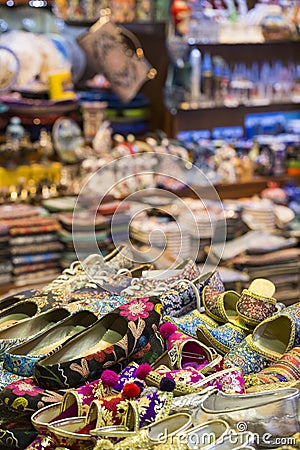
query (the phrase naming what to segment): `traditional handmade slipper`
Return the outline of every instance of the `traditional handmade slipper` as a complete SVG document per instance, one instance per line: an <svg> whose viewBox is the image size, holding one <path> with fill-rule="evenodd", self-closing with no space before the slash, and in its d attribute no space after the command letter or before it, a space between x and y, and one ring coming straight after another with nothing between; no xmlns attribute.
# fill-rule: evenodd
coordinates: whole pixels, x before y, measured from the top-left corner
<svg viewBox="0 0 300 450"><path fill-rule="evenodd" d="M248 332L244 329L237 326L229 322L228 323L214 327L210 327L210 328L205 325L201 324L198 325L196 333L198 340L208 346L215 348L217 352L223 355L227 353L230 349L241 343L244 338L250 333L250 329Z"/></svg>
<svg viewBox="0 0 300 450"><path fill-rule="evenodd" d="M210 419L221 419L226 421L238 432L247 430L255 434L258 438L261 446L276 448L276 442L280 442L283 437L291 437L295 432L299 431L299 421L298 412L299 398L300 394L298 389L294 388L288 388L269 391L251 394L225 394L220 391L212 391L203 397L195 414L193 414L194 423L201 423ZM243 427L241 430L241 423L243 423Z"/></svg>
<svg viewBox="0 0 300 450"><path fill-rule="evenodd" d="M13 324L21 321L36 316L40 312L39 307L37 303L31 300L25 300L10 307L0 311L0 330L1 330Z"/></svg>
<svg viewBox="0 0 300 450"><path fill-rule="evenodd" d="M159 330L163 338L166 339L168 354L173 369L177 369L193 367L204 373L220 363L221 358L218 358L217 354L213 348L207 346L195 339L178 331L175 325L171 323L165 323L161 325Z"/></svg>
<svg viewBox="0 0 300 450"><path fill-rule="evenodd" d="M97 399L103 399L106 397L113 396L112 387L119 383L119 376L114 372L110 370L107 370L102 373L101 379L95 381L87 384L76 389L68 390L63 396L61 402L49 405L40 409L33 414L31 418L33 424L37 431L42 435L47 435L47 427L49 423L60 420L72 417L82 417L87 415L90 406L93 401Z"/></svg>
<svg viewBox="0 0 300 450"><path fill-rule="evenodd" d="M192 281L186 280L182 280L181 282L177 282L172 290L165 292L161 297L164 315L169 315L173 317L180 317L195 309L201 310L202 305L201 296L203 299L203 292L206 287L222 293L225 289L219 274L216 270L215 272L209 272L201 275Z"/></svg>
<svg viewBox="0 0 300 450"><path fill-rule="evenodd" d="M3 404L0 408L0 447L4 449L12 448L13 449L23 449L27 447L35 438L37 434L36 430L32 427L30 419L27 415L27 417L22 414L16 414L16 412L11 412L6 410Z"/></svg>
<svg viewBox="0 0 300 450"><path fill-rule="evenodd" d="M271 364L256 374L252 374L247 376L245 380L246 382L246 387L249 388L253 386L262 385L279 382L291 382L295 381L300 380L300 347L294 347L286 353L277 361Z"/></svg>
<svg viewBox="0 0 300 450"><path fill-rule="evenodd" d="M64 392L60 391L52 391L43 389L37 386L32 378L24 378L6 385L0 392L0 399L2 403L6 405L7 408L13 411L24 411L31 414L41 408L47 405L61 402L63 397ZM16 375L12 374L12 376L17 377Z"/></svg>
<svg viewBox="0 0 300 450"><path fill-rule="evenodd" d="M244 289L236 306L238 314L242 322L251 327L254 327L264 320L273 315L276 311L276 300L273 296L275 292L275 287L273 283L266 279L255 279L250 285L248 289Z"/></svg>
<svg viewBox="0 0 300 450"><path fill-rule="evenodd" d="M208 329L213 328L218 326L217 322L204 313L201 313L196 309L185 315L180 317L164 316L162 321L173 323L179 331L192 337L197 339L197 329L200 324L205 325Z"/></svg>
<svg viewBox="0 0 300 450"><path fill-rule="evenodd" d="M57 350L50 355L36 363L34 376L39 386L49 388L70 388L77 387L97 379L105 369L119 364L124 367L128 364L127 359L131 358L148 344L156 331L160 320L161 302L157 297L134 299L116 309L103 317L85 331L67 341Z"/></svg>
<svg viewBox="0 0 300 450"><path fill-rule="evenodd" d="M300 309L296 307L274 315L260 323L254 330L252 335L248 335L242 342L228 352L224 357L224 363L225 367L237 366L243 369L245 375L259 372L272 363L279 360L288 351L295 346L300 345Z"/></svg>
<svg viewBox="0 0 300 450"><path fill-rule="evenodd" d="M231 435L231 429L228 423L225 420L218 419L205 422L191 428L182 435L182 437L186 443L186 450L208 449L212 448L223 441L225 437Z"/></svg>
<svg viewBox="0 0 300 450"><path fill-rule="evenodd" d="M284 382L280 381L275 381L268 384L259 384L255 385L255 384L250 387L247 388L246 391L247 394L264 392L267 391L276 391L280 389L293 388L295 388L300 389L300 384L299 380L297 381Z"/></svg>
<svg viewBox="0 0 300 450"><path fill-rule="evenodd" d="M70 316L65 309L65 315L56 324L34 337L20 344L8 349L4 352L3 359L4 363L3 368L8 371L24 377L28 377L33 375L36 362L46 356L61 345L68 339L85 330L97 321L96 315L91 312L83 310L76 312ZM62 310L52 310L53 317L55 317L54 312L57 312L56 317L59 319L58 313ZM46 317L51 317L49 311L42 314ZM39 319L39 316L30 320L32 322ZM24 327L27 324L23 323Z"/></svg>
<svg viewBox="0 0 300 450"><path fill-rule="evenodd" d="M58 308L56 309L52 309L38 315L24 319L0 330L0 360L3 360L3 353L12 347L19 344L32 337L36 336L55 325L57 323L69 316L71 314L64 308ZM28 305L29 309L30 309L32 305Z"/></svg>
<svg viewBox="0 0 300 450"><path fill-rule="evenodd" d="M166 417L152 424L133 433L132 436L128 437L115 445L106 439L98 439L96 446L96 450L122 450L139 448L144 449L151 447L156 444L161 444L164 439L172 438L177 435L181 435L192 426L191 415L184 413L178 413ZM103 437L103 430L97 430L97 429L92 432L97 436Z"/></svg>
<svg viewBox="0 0 300 450"><path fill-rule="evenodd" d="M84 448L92 448L95 444L95 440L91 438L92 430L97 429L99 434L104 433L105 437L115 437L123 438L137 434L140 428L144 427L155 421L160 420L168 416L170 411L173 395L169 392L162 392L156 391L149 394L144 397L133 399L134 396L139 395L139 390L137 386L133 384L126 384L122 393L99 400L95 400L91 403L88 413L86 417L68 418L55 421L48 424L48 432L55 443L59 446L64 446L67 444L69 449L76 450L84 445Z"/></svg>
<svg viewBox="0 0 300 450"><path fill-rule="evenodd" d="M164 366L159 367L154 370L148 364L143 364L136 370L136 376L145 381L148 386L154 386L158 388L161 386L161 383L166 383L165 377L171 386L172 379L174 383L174 387L173 391L174 396L185 396L194 393L198 393L203 391L210 387L222 390L223 392L230 393L243 393L245 390L245 384L241 369L235 368L217 371L213 374L205 376L200 372L193 368L172 370Z"/></svg>
<svg viewBox="0 0 300 450"><path fill-rule="evenodd" d="M203 291L202 295L202 299L206 314L214 320L220 323L225 323L230 322L241 327L242 325L239 320L236 308L241 295L234 291L229 291L221 292L208 286L206 286Z"/></svg>

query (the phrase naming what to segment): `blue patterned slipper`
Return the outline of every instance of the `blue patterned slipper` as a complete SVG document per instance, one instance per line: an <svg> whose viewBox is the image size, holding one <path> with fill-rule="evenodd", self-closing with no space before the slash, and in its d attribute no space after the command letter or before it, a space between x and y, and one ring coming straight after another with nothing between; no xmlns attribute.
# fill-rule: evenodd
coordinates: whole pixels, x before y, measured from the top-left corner
<svg viewBox="0 0 300 450"><path fill-rule="evenodd" d="M243 329L238 327L233 324L228 322L227 324L221 325L214 328L209 328L205 325L201 324L198 326L196 334L198 339L205 344L214 348L220 353L224 355L232 348L239 344L244 340L248 333Z"/></svg>
<svg viewBox="0 0 300 450"><path fill-rule="evenodd" d="M192 337L197 338L197 329L199 325L203 325L209 329L219 326L217 325L219 324L209 317L204 313L201 313L197 310L194 310L187 314L182 317L178 317L164 316L163 319L164 322L171 322L176 326L179 331Z"/></svg>

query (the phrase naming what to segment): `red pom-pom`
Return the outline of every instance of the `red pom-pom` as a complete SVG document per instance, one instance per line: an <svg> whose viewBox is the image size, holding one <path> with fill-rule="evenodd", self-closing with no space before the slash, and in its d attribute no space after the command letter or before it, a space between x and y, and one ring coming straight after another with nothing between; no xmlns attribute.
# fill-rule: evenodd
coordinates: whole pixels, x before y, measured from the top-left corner
<svg viewBox="0 0 300 450"><path fill-rule="evenodd" d="M104 386L110 387L114 387L119 382L119 378L118 374L111 370L104 370L101 376L101 380Z"/></svg>
<svg viewBox="0 0 300 450"><path fill-rule="evenodd" d="M164 339L168 339L177 329L175 325L169 322L166 322L160 326L159 331L161 335Z"/></svg>
<svg viewBox="0 0 300 450"><path fill-rule="evenodd" d="M140 388L134 383L129 383L125 384L122 390L122 393L123 397L128 399L137 398L140 394Z"/></svg>
<svg viewBox="0 0 300 450"><path fill-rule="evenodd" d="M147 363L143 363L136 369L135 376L141 380L145 380L146 376L152 371L152 367Z"/></svg>

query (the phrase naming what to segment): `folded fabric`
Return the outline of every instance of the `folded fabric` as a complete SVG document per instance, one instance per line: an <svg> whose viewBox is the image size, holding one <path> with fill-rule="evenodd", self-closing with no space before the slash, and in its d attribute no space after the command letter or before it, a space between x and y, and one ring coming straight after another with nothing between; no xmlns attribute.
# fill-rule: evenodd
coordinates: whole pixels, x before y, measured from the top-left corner
<svg viewBox="0 0 300 450"><path fill-rule="evenodd" d="M24 235L37 234L54 232L59 230L61 226L57 223L59 222L54 222L51 224L29 225L21 227L11 227L9 231L11 236L20 235Z"/></svg>
<svg viewBox="0 0 300 450"><path fill-rule="evenodd" d="M0 224L0 235L1 237L4 236L6 240L6 236L8 235L9 231L8 227L6 225L2 224Z"/></svg>
<svg viewBox="0 0 300 450"><path fill-rule="evenodd" d="M9 242L11 246L18 245L25 245L49 242L56 241L57 241L57 233L44 233L46 234L41 234L25 236L10 237Z"/></svg>
<svg viewBox="0 0 300 450"><path fill-rule="evenodd" d="M63 246L60 242L56 241L57 242L53 241L55 242L47 243L35 244L14 246L10 247L10 251L12 255L26 255L44 253L55 252L63 250Z"/></svg>
<svg viewBox="0 0 300 450"><path fill-rule="evenodd" d="M235 257L245 252L258 253L260 254L267 253L293 246L297 243L295 239L286 239L279 236L275 236L261 231L250 231L244 235L229 242L227 242L224 249L222 244L214 244L211 250L216 257L223 260L227 260Z"/></svg>
<svg viewBox="0 0 300 450"><path fill-rule="evenodd" d="M40 216L36 217L27 217L22 220L19 217L18 219L14 218L7 220L4 221L4 224L10 228L22 228L28 226L28 227L33 226L53 225L58 224L57 220L53 218L49 217L45 217Z"/></svg>
<svg viewBox="0 0 300 450"><path fill-rule="evenodd" d="M107 229L110 225L110 219L103 216L96 215L88 212L83 211L81 212L76 212L75 216L71 213L62 213L57 215L57 218L60 222L65 230L72 232L73 227L73 223L77 231L84 230L91 230L91 223L95 230Z"/></svg>
<svg viewBox="0 0 300 450"><path fill-rule="evenodd" d="M50 253L40 254L30 255L18 256L12 257L12 262L14 265L18 265L32 263L42 262L54 260L58 260L60 258L61 254L57 252L53 252L55 253Z"/></svg>
<svg viewBox="0 0 300 450"><path fill-rule="evenodd" d="M2 262L4 263L0 263L0 274L4 274L9 273L12 271L12 266L11 262Z"/></svg>
<svg viewBox="0 0 300 450"><path fill-rule="evenodd" d="M3 245L8 245L9 241L8 228L7 230L7 234L1 235L1 224L0 226L0 244Z"/></svg>
<svg viewBox="0 0 300 450"><path fill-rule="evenodd" d="M23 265L14 267L13 270L14 275L19 275L28 273L32 272L36 272L44 270L52 269L53 268L57 268L57 261L48 261L50 262L31 264Z"/></svg>
<svg viewBox="0 0 300 450"><path fill-rule="evenodd" d="M41 211L40 208L34 206L22 204L5 204L0 206L0 221L25 217L39 216Z"/></svg>
<svg viewBox="0 0 300 450"><path fill-rule="evenodd" d="M289 249L281 250L264 254L259 256L259 258L255 255L245 255L231 259L230 263L236 265L261 266L269 264L282 264L285 262L291 263L293 261L298 261L300 254L300 249L296 248Z"/></svg>
<svg viewBox="0 0 300 450"><path fill-rule="evenodd" d="M89 231L87 232L76 232L76 241L84 242L88 242L101 241L107 239L108 239L110 233L107 231L98 232L94 234ZM58 232L58 236L61 242L73 242L74 235L70 232L67 232L66 230L62 230Z"/></svg>
<svg viewBox="0 0 300 450"><path fill-rule="evenodd" d="M6 273L8 274L1 274L0 277L0 285L3 285L1 286L12 283L13 278L12 274Z"/></svg>

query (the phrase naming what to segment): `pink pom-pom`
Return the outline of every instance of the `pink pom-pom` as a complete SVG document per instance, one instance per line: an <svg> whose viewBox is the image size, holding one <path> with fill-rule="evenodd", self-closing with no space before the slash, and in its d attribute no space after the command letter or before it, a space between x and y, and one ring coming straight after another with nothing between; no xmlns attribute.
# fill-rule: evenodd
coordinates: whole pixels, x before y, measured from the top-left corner
<svg viewBox="0 0 300 450"><path fill-rule="evenodd" d="M102 384L108 387L113 387L119 382L119 378L118 374L111 370L106 370L102 373L101 378Z"/></svg>
<svg viewBox="0 0 300 450"><path fill-rule="evenodd" d="M146 376L152 371L152 367L147 363L143 363L136 369L135 376L141 380L145 380Z"/></svg>
<svg viewBox="0 0 300 450"><path fill-rule="evenodd" d="M166 322L160 326L159 331L161 335L164 339L168 339L177 329L175 325L169 322Z"/></svg>
<svg viewBox="0 0 300 450"><path fill-rule="evenodd" d="M134 383L129 383L125 384L122 390L122 394L124 398L130 399L138 397L140 394L140 388Z"/></svg>

